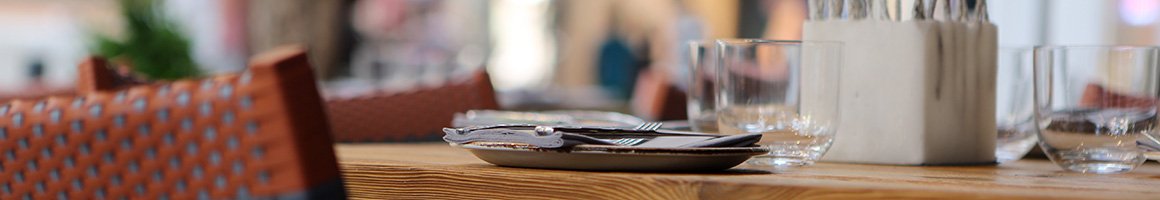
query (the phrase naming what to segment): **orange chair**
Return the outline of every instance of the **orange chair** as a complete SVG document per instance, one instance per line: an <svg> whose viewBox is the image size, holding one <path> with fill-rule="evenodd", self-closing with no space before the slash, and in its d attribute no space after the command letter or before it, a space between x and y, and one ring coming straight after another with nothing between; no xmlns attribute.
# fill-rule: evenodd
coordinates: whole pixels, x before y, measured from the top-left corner
<svg viewBox="0 0 1160 200"><path fill-rule="evenodd" d="M422 88L410 92L394 94L375 94L349 98L329 98L326 102L334 132L335 140L341 142L400 142L423 141L442 141L442 128L450 127L455 113L476 109L495 109L499 108L489 76L482 69L469 78L458 82L452 82L437 88Z"/></svg>
<svg viewBox="0 0 1160 200"><path fill-rule="evenodd" d="M0 199L246 199L250 198L333 199L345 197L322 103L304 52L301 48L288 47L255 57L249 70L244 73L218 76L197 80L183 80L174 82L115 86L108 69L97 59L90 59L81 66L81 80L77 96L60 96L31 100L18 100L0 104Z"/></svg>

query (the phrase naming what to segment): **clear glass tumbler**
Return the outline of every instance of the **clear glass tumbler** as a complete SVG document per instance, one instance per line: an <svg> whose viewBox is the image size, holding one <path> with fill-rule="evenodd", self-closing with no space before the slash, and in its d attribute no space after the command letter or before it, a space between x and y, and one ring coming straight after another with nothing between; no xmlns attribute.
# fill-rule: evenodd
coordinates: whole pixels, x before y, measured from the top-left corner
<svg viewBox="0 0 1160 200"><path fill-rule="evenodd" d="M841 42L756 40L752 39L717 39L718 55L718 129L723 134L741 134L760 133L764 135L758 144L771 149L770 154L757 156L749 160L748 164L779 167L793 167L813 164L828 150L833 141L838 123L838 107L839 71L841 67Z"/></svg>
<svg viewBox="0 0 1160 200"><path fill-rule="evenodd" d="M1036 118L1039 123L1039 144L1051 160L1066 170L1089 173L1113 173L1130 171L1145 161L1144 150L1137 147L1137 140L1143 138L1142 133L1155 131L1156 126L1157 98L1160 91L1160 67L1160 47L1104 46L1057 46L1053 47L1036 47L1035 52L1035 90Z"/></svg>
<svg viewBox="0 0 1160 200"><path fill-rule="evenodd" d="M1034 118L1034 103L1033 98L1034 84L1032 48L999 48L996 96L997 141L996 158L999 163L1019 160L1033 148L1038 139L1035 132L1038 131Z"/></svg>
<svg viewBox="0 0 1160 200"><path fill-rule="evenodd" d="M687 95L688 95L687 106L688 117L692 130L700 132L718 132L717 127L716 100L717 56L714 42L698 41L692 41L688 43L690 50L689 65L688 67L690 80Z"/></svg>

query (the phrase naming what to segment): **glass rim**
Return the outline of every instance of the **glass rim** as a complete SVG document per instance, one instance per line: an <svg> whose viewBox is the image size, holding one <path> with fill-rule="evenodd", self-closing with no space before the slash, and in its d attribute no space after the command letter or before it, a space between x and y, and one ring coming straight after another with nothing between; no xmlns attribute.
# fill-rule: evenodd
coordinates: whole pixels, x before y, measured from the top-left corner
<svg viewBox="0 0 1160 200"><path fill-rule="evenodd" d="M843 43L839 41L812 40L780 40L766 39L744 38L724 38L722 39L714 39L714 43L726 45L754 44L763 44L784 45L819 44L842 45Z"/></svg>
<svg viewBox="0 0 1160 200"><path fill-rule="evenodd" d="M1132 45L1039 45L1032 48L1036 50L1065 49L1097 49L1114 50L1127 49L1131 50L1140 49L1160 49L1160 46L1154 46Z"/></svg>

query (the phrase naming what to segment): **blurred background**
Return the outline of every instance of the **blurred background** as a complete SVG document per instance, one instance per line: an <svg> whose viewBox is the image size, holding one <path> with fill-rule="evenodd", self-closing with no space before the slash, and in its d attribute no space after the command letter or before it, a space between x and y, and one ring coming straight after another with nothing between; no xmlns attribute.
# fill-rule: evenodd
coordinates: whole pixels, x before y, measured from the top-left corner
<svg viewBox="0 0 1160 200"><path fill-rule="evenodd" d="M184 48L188 51L163 51L157 54L187 54L200 75L234 72L244 69L247 57L279 45L295 43L307 45L327 96L355 96L371 92L400 92L441 86L483 70L490 74L501 108L522 110L541 109L589 109L627 112L642 73L654 74L649 80L664 82L678 91L685 86L686 41L725 38L799 39L807 0L368 0L0 0L0 98L30 97L70 89L75 80L76 66L87 55L128 55L100 41L132 41L150 34L177 33L169 45L156 48ZM1025 47L1048 44L1090 45L1160 45L1160 0L988 0L991 20L999 25L1000 47ZM127 9L145 9L146 18L164 21L135 27ZM152 7L126 6L126 2L144 2ZM161 61L162 65L181 65L169 59Z"/></svg>

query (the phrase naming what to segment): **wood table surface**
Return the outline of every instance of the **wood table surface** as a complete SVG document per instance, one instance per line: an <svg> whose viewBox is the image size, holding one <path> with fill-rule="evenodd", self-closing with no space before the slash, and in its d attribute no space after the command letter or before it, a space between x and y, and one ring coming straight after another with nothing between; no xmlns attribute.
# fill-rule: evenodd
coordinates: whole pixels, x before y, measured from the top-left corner
<svg viewBox="0 0 1160 200"><path fill-rule="evenodd" d="M745 165L718 173L662 173L594 172L500 167L481 161L465 150L451 147L445 143L411 143L407 144L337 144L336 148L349 197L356 199L807 199L818 198L837 199L968 198L1075 199L1160 199L1160 164L1151 161L1129 173L1099 175L1067 172L1046 160L1033 159L995 165L971 166L905 166L823 163L787 170Z"/></svg>

